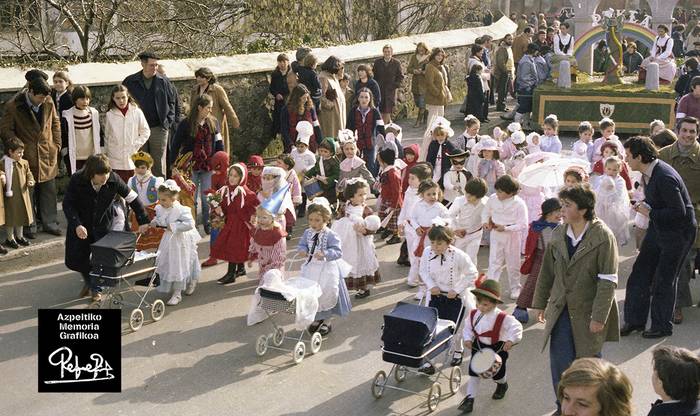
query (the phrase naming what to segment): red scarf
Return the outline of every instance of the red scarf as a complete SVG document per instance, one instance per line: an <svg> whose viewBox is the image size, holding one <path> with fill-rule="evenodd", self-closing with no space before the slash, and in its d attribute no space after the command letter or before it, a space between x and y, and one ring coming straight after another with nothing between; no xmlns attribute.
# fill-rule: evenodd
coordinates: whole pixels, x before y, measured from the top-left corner
<svg viewBox="0 0 700 416"><path fill-rule="evenodd" d="M123 116L127 116L126 115L129 109L129 105L127 102L127 104L123 109L118 107L117 107L122 114Z"/></svg>
<svg viewBox="0 0 700 416"><path fill-rule="evenodd" d="M204 124L197 126L197 132L194 139L193 160L193 170L202 171L207 171L211 170L208 161L209 157L212 153L212 145L211 134L209 126L209 123L205 122Z"/></svg>

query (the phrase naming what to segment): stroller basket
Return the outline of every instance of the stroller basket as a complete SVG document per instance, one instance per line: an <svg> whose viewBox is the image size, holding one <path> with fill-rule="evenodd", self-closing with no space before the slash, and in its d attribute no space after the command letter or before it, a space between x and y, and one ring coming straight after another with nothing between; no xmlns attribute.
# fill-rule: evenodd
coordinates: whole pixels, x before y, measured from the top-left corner
<svg viewBox="0 0 700 416"><path fill-rule="evenodd" d="M281 293L260 288L259 292L260 298L260 307L269 313L279 313L296 314L296 300L288 301L286 299Z"/></svg>
<svg viewBox="0 0 700 416"><path fill-rule="evenodd" d="M117 278L126 271L123 268L132 261L135 250L137 238L136 234L130 232L112 231L91 245L91 274L101 277L108 278Z"/></svg>

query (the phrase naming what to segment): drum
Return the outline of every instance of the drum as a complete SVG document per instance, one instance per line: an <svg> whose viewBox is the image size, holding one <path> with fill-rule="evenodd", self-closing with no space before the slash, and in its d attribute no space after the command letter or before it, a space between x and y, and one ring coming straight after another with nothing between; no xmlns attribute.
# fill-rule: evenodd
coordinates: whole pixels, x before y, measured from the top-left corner
<svg viewBox="0 0 700 416"><path fill-rule="evenodd" d="M322 195L323 191L320 185L316 179L307 179L304 183L304 191L309 199Z"/></svg>
<svg viewBox="0 0 700 416"><path fill-rule="evenodd" d="M487 348L483 348L472 355L470 362L470 367L473 372L483 379L487 379L491 378L498 373L502 365L502 359L493 349Z"/></svg>

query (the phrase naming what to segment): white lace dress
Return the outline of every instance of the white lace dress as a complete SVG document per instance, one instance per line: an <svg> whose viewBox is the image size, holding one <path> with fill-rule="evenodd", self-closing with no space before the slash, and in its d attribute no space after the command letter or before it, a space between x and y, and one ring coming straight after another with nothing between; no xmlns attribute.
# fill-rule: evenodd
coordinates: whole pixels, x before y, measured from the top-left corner
<svg viewBox="0 0 700 416"><path fill-rule="evenodd" d="M195 227L195 222L189 208L182 205L177 200L171 208L165 208L160 205L155 206L156 216L153 221L156 225L166 227L158 249L156 272L159 274L160 280L158 291L167 293L176 290L184 290L189 282L198 280L201 270L197 250L197 243L201 238Z"/></svg>

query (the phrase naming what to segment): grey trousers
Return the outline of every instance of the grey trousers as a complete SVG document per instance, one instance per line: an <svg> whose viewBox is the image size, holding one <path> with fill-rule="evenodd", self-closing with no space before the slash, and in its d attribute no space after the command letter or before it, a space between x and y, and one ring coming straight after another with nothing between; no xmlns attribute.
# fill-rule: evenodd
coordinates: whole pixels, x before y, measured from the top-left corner
<svg viewBox="0 0 700 416"><path fill-rule="evenodd" d="M690 280L693 276L695 267L695 259L698 249L692 248L689 253L687 258L679 274L679 278L677 286L676 303L676 309L693 306L693 303L690 291Z"/></svg>
<svg viewBox="0 0 700 416"><path fill-rule="evenodd" d="M154 164L151 170L154 176L164 177L166 172L166 158L169 130L165 129L161 126L156 126L151 128L151 134L147 142L142 146L141 150L150 154L154 161Z"/></svg>
<svg viewBox="0 0 700 416"><path fill-rule="evenodd" d="M30 198L33 204L33 209L34 221L29 227L25 228L33 232L37 232L37 223L41 223L44 230L58 228L57 215L57 192L55 178L51 180L35 184L34 188L30 188Z"/></svg>

